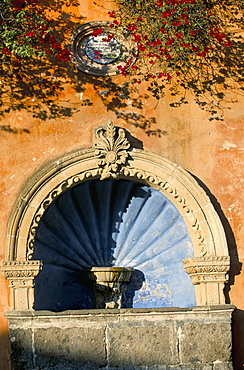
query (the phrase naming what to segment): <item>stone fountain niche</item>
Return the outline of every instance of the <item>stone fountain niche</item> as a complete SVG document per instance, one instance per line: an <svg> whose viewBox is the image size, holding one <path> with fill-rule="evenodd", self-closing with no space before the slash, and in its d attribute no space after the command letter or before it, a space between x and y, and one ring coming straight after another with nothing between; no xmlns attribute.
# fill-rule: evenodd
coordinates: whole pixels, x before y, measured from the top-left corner
<svg viewBox="0 0 244 370"><path fill-rule="evenodd" d="M184 307L194 306L196 303L194 287L183 267L182 260L193 256L193 246L186 226L176 207L160 192L148 186L135 181L107 179L95 179L84 182L69 189L53 201L44 214L40 222L36 233L33 258L43 261L43 267L35 282L35 309L58 311L73 309L100 308L144 308L177 306Z"/></svg>
<svg viewBox="0 0 244 370"><path fill-rule="evenodd" d="M224 287L230 263L226 238L221 222L207 195L187 171L159 155L131 148L123 130L109 123L94 130L94 148L69 154L51 164L30 180L20 196L9 223L6 259L1 266L4 276L9 280L11 309L6 315L9 321L12 370L114 369L211 370L232 370L231 353L231 318L233 307L225 303Z"/></svg>

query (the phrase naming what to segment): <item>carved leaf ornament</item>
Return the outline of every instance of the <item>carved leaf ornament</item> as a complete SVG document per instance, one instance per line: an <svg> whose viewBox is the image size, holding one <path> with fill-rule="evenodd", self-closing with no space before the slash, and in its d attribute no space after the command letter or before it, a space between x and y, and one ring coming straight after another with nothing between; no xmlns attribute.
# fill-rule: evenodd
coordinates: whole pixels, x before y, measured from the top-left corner
<svg viewBox="0 0 244 370"><path fill-rule="evenodd" d="M121 165L124 165L128 156L127 150L130 148L130 144L125 137L125 131L120 128L116 128L110 120L105 126L98 127L95 132L95 141L94 145L95 151L95 155L98 159L99 157L98 164L102 171L101 174L101 180L111 177L116 178L118 175Z"/></svg>

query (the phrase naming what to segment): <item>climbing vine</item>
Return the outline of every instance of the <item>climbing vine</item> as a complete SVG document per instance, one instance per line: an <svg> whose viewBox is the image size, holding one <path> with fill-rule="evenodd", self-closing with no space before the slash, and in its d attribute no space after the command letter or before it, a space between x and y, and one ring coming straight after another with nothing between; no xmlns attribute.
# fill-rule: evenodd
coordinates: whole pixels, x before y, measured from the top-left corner
<svg viewBox="0 0 244 370"><path fill-rule="evenodd" d="M185 91L192 91L196 100L201 106L207 105L210 110L215 114L215 107L218 107L228 91L236 87L243 89L243 38L241 32L243 32L243 1L211 0L115 0L119 10L109 12L111 19L111 33L121 27L127 35L137 47L138 52L136 61L129 59L125 66L118 65L117 67L124 76L133 76L136 83L140 84L145 80L150 82L149 88L158 99L165 94L166 86L170 89L172 95L177 95L181 97L180 102L184 102ZM208 101L204 100L208 92Z"/></svg>
<svg viewBox="0 0 244 370"><path fill-rule="evenodd" d="M54 0L48 4L40 2L37 0L1 0L0 5L0 114L3 115L13 110L25 109L34 112L34 115L44 119L48 116L54 117L60 114L63 108L58 107L55 100L62 90L63 79L67 77L68 65L70 58L70 52L66 46L68 42L65 38L70 28L74 28L74 25L69 20L70 15L62 10L62 6L68 6L67 1L62 0L58 1Z"/></svg>

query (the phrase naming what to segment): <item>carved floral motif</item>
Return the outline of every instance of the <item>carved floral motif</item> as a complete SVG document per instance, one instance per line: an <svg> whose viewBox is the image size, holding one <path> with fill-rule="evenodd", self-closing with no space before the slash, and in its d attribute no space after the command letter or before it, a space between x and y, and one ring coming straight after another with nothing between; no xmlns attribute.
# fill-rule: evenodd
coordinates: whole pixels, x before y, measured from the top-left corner
<svg viewBox="0 0 244 370"><path fill-rule="evenodd" d="M101 176L101 180L111 177L117 178L120 171L121 165L125 164L128 157L128 152L126 151L130 148L130 144L125 137L125 131L120 128L116 128L110 120L106 125L99 127L95 130L95 141L94 145L95 151L95 156L99 158L98 165L102 170Z"/></svg>

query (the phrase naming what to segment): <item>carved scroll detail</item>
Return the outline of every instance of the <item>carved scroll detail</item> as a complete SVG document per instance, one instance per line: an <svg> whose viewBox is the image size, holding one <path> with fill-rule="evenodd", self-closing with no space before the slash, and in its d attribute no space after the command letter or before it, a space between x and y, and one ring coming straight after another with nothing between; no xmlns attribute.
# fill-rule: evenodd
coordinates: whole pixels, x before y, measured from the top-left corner
<svg viewBox="0 0 244 370"><path fill-rule="evenodd" d="M95 136L95 141L94 145L95 151L95 155L98 159L98 166L102 169L101 176L101 180L105 179L109 177L117 178L121 168L121 166L125 164L128 157L128 152L126 151L130 148L130 144L125 137L125 131L121 128L116 128L110 120L106 125L98 127L94 132Z"/></svg>

